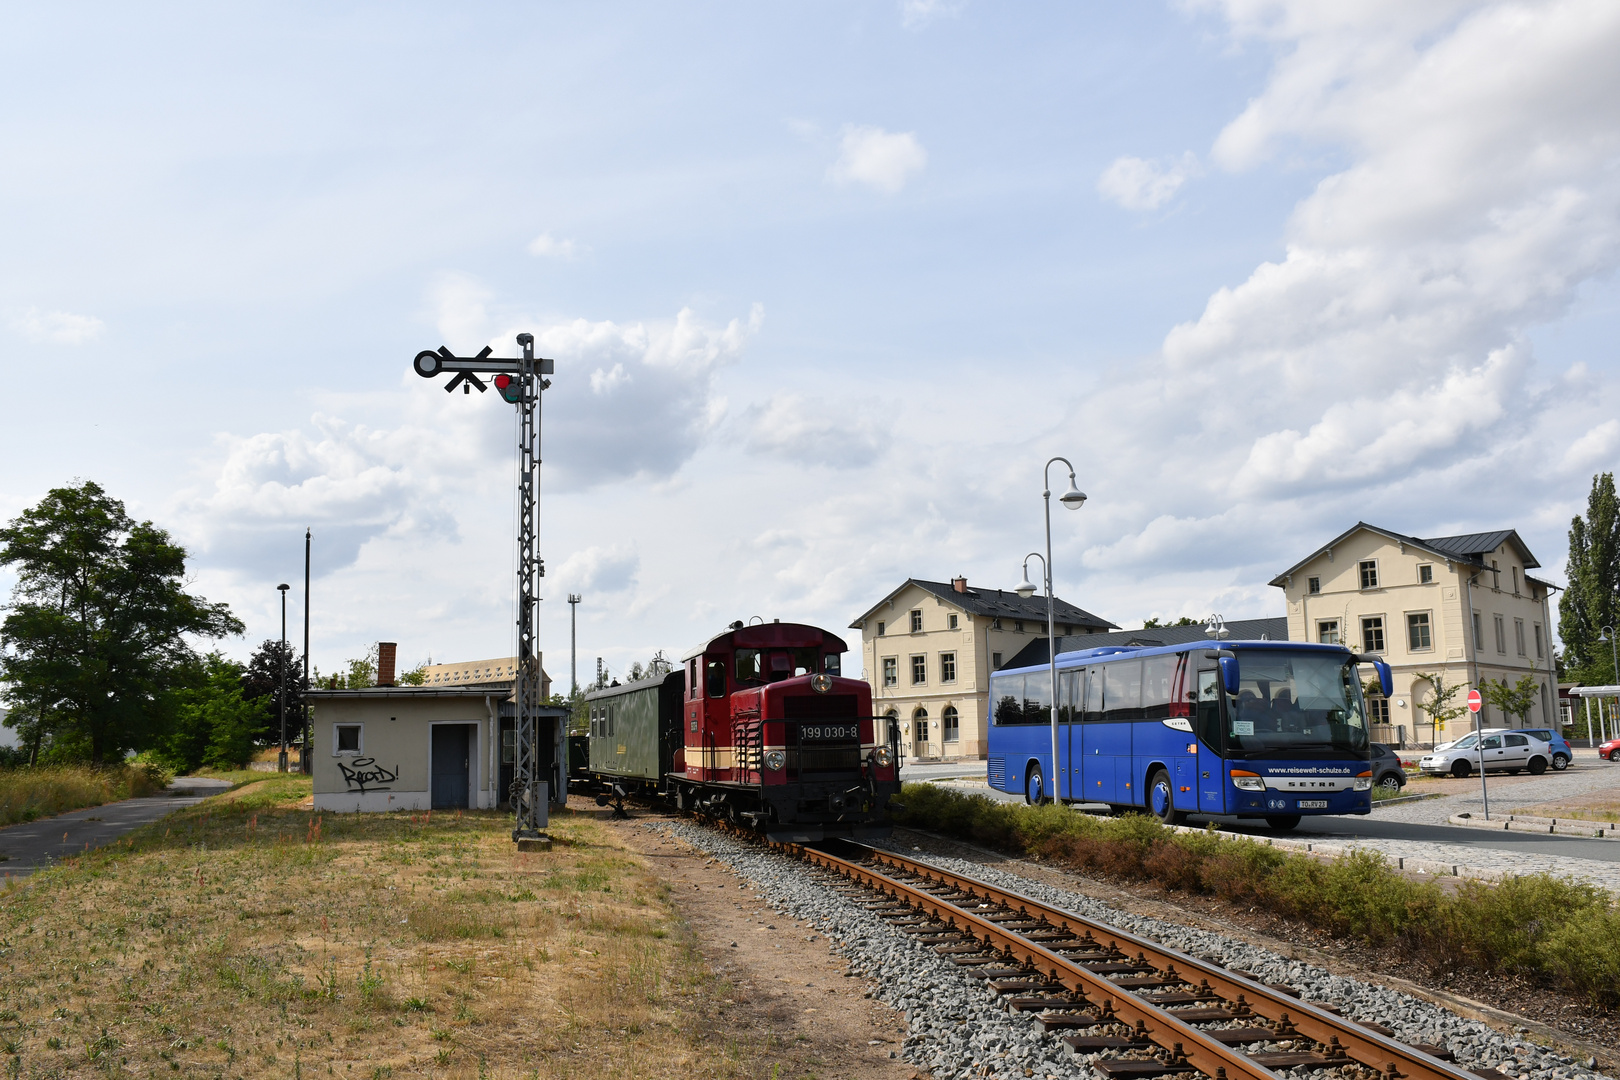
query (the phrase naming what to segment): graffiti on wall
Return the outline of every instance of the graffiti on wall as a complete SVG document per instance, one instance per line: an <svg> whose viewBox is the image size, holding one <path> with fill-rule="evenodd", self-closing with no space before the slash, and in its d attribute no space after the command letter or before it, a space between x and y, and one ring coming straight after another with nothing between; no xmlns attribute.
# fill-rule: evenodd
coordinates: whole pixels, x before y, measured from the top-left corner
<svg viewBox="0 0 1620 1080"><path fill-rule="evenodd" d="M391 771L376 764L374 759L369 757L357 757L347 764L338 761L337 767L345 780L350 791L362 794L372 791L383 791L390 790L390 785L399 778L399 765Z"/></svg>

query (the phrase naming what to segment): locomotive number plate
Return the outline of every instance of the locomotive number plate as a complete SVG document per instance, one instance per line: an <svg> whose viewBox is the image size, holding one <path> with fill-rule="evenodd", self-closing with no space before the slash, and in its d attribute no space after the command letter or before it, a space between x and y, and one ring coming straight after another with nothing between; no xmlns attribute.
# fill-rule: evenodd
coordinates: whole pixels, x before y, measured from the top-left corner
<svg viewBox="0 0 1620 1080"><path fill-rule="evenodd" d="M853 741L859 739L859 724L801 724L800 729L800 741Z"/></svg>

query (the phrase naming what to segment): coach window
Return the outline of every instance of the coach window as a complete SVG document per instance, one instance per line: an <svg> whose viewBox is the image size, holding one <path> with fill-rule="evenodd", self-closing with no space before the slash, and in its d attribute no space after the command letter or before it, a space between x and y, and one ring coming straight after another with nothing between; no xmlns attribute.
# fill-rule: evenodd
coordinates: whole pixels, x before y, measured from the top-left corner
<svg viewBox="0 0 1620 1080"><path fill-rule="evenodd" d="M1142 663L1138 661L1118 661L1103 666L1106 709L1106 719L1112 722L1142 718Z"/></svg>
<svg viewBox="0 0 1620 1080"><path fill-rule="evenodd" d="M1083 721L1088 722L1099 722L1106 719L1103 668L1098 666L1085 669L1084 677Z"/></svg>
<svg viewBox="0 0 1620 1080"><path fill-rule="evenodd" d="M737 685L742 686L752 683L756 684L762 681L761 652L757 649L737 649L735 653L735 670L734 674Z"/></svg>
<svg viewBox="0 0 1620 1080"><path fill-rule="evenodd" d="M1171 705L1178 658L1178 654L1166 654L1143 658L1142 718L1147 719L1165 719L1171 715Z"/></svg>
<svg viewBox="0 0 1620 1080"><path fill-rule="evenodd" d="M1023 704L1023 721L1028 724L1051 725L1051 681L1048 674L1026 676L1025 680Z"/></svg>
<svg viewBox="0 0 1620 1080"><path fill-rule="evenodd" d="M995 702L993 721L996 725L1014 725L1023 723L1022 703L1025 675L997 675L992 678L992 696Z"/></svg>
<svg viewBox="0 0 1620 1080"><path fill-rule="evenodd" d="M725 696L726 690L726 666L723 659L711 658L706 661L706 671L707 693L710 698L721 698Z"/></svg>
<svg viewBox="0 0 1620 1080"><path fill-rule="evenodd" d="M1221 751L1222 724L1218 672L1213 670L1205 670L1197 672L1197 693L1195 726L1199 737L1204 743L1217 752Z"/></svg>
<svg viewBox="0 0 1620 1080"><path fill-rule="evenodd" d="M1059 723L1070 723L1079 720L1082 715L1082 686L1083 670L1068 670L1059 672L1059 690L1060 698Z"/></svg>

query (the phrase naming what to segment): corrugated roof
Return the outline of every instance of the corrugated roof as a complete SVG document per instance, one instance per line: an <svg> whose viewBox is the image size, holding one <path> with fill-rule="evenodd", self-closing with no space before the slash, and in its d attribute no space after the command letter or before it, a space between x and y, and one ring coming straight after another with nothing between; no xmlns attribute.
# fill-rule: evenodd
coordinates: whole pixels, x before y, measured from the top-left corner
<svg viewBox="0 0 1620 1080"><path fill-rule="evenodd" d="M887 595L883 600L889 600L908 586L914 585L971 614L994 618L1032 620L1044 625L1047 615L1045 595L1037 594L1026 599L1011 591L970 587L964 592L957 592L950 583L908 579L904 584ZM1117 625L1054 596L1053 610L1056 622L1102 630L1117 629ZM850 624L851 628L859 629L862 623L882 606L884 601L880 601Z"/></svg>
<svg viewBox="0 0 1620 1080"><path fill-rule="evenodd" d="M1440 557L1477 566L1484 566L1483 556L1510 541L1516 546L1526 569L1540 566L1515 530L1502 530L1449 537L1426 539L1399 533L1363 522L1357 524L1317 549L1271 580L1270 585L1286 588L1286 580L1323 552L1339 545L1359 530L1366 530L1430 552Z"/></svg>
<svg viewBox="0 0 1620 1080"><path fill-rule="evenodd" d="M1527 568L1535 568L1540 566L1514 529L1424 539L1417 542L1426 546L1445 552L1449 552L1476 560L1494 551L1505 543L1512 542L1519 551Z"/></svg>
<svg viewBox="0 0 1620 1080"><path fill-rule="evenodd" d="M1172 645L1204 640L1215 641L1205 635L1203 622L1190 626L1146 628L1113 633L1065 636L1058 636L1058 653L1109 646L1147 646ZM1230 635L1220 641L1265 640L1289 641L1286 617L1228 621L1224 624ZM1040 665L1048 662L1047 639L1043 637L1031 642L1011 659L1001 665L1002 670Z"/></svg>

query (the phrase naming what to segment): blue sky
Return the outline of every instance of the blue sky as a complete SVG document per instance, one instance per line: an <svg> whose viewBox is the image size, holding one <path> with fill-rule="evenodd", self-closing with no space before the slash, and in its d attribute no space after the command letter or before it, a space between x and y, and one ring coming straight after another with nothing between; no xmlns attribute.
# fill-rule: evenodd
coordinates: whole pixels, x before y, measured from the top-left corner
<svg viewBox="0 0 1620 1080"><path fill-rule="evenodd" d="M781 617L840 627L908 575L1010 586L1040 536L1040 463L1067 453L1092 501L1053 522L1059 592L1124 626L1150 616L1278 613L1270 576L1359 518L1418 535L1517 526L1558 582L1569 517L1620 452L1615 390L1620 244L1620 20L1606 3L1296 5L1258 0L1159 5L873 2L805 5L190 5L10 7L0 39L0 368L9 394L0 512L9 517L72 477L94 478L187 543L199 592L231 603L250 625L234 654L276 631L275 583L300 575L304 526L316 530L315 660L328 669L380 639L399 641L405 662L503 655L511 650L512 416L493 396L450 396L408 372L415 351L444 343L463 353L531 330L559 364L547 405L543 645L554 677L566 668L566 591L581 591L581 669L679 651L732 618Z"/></svg>

